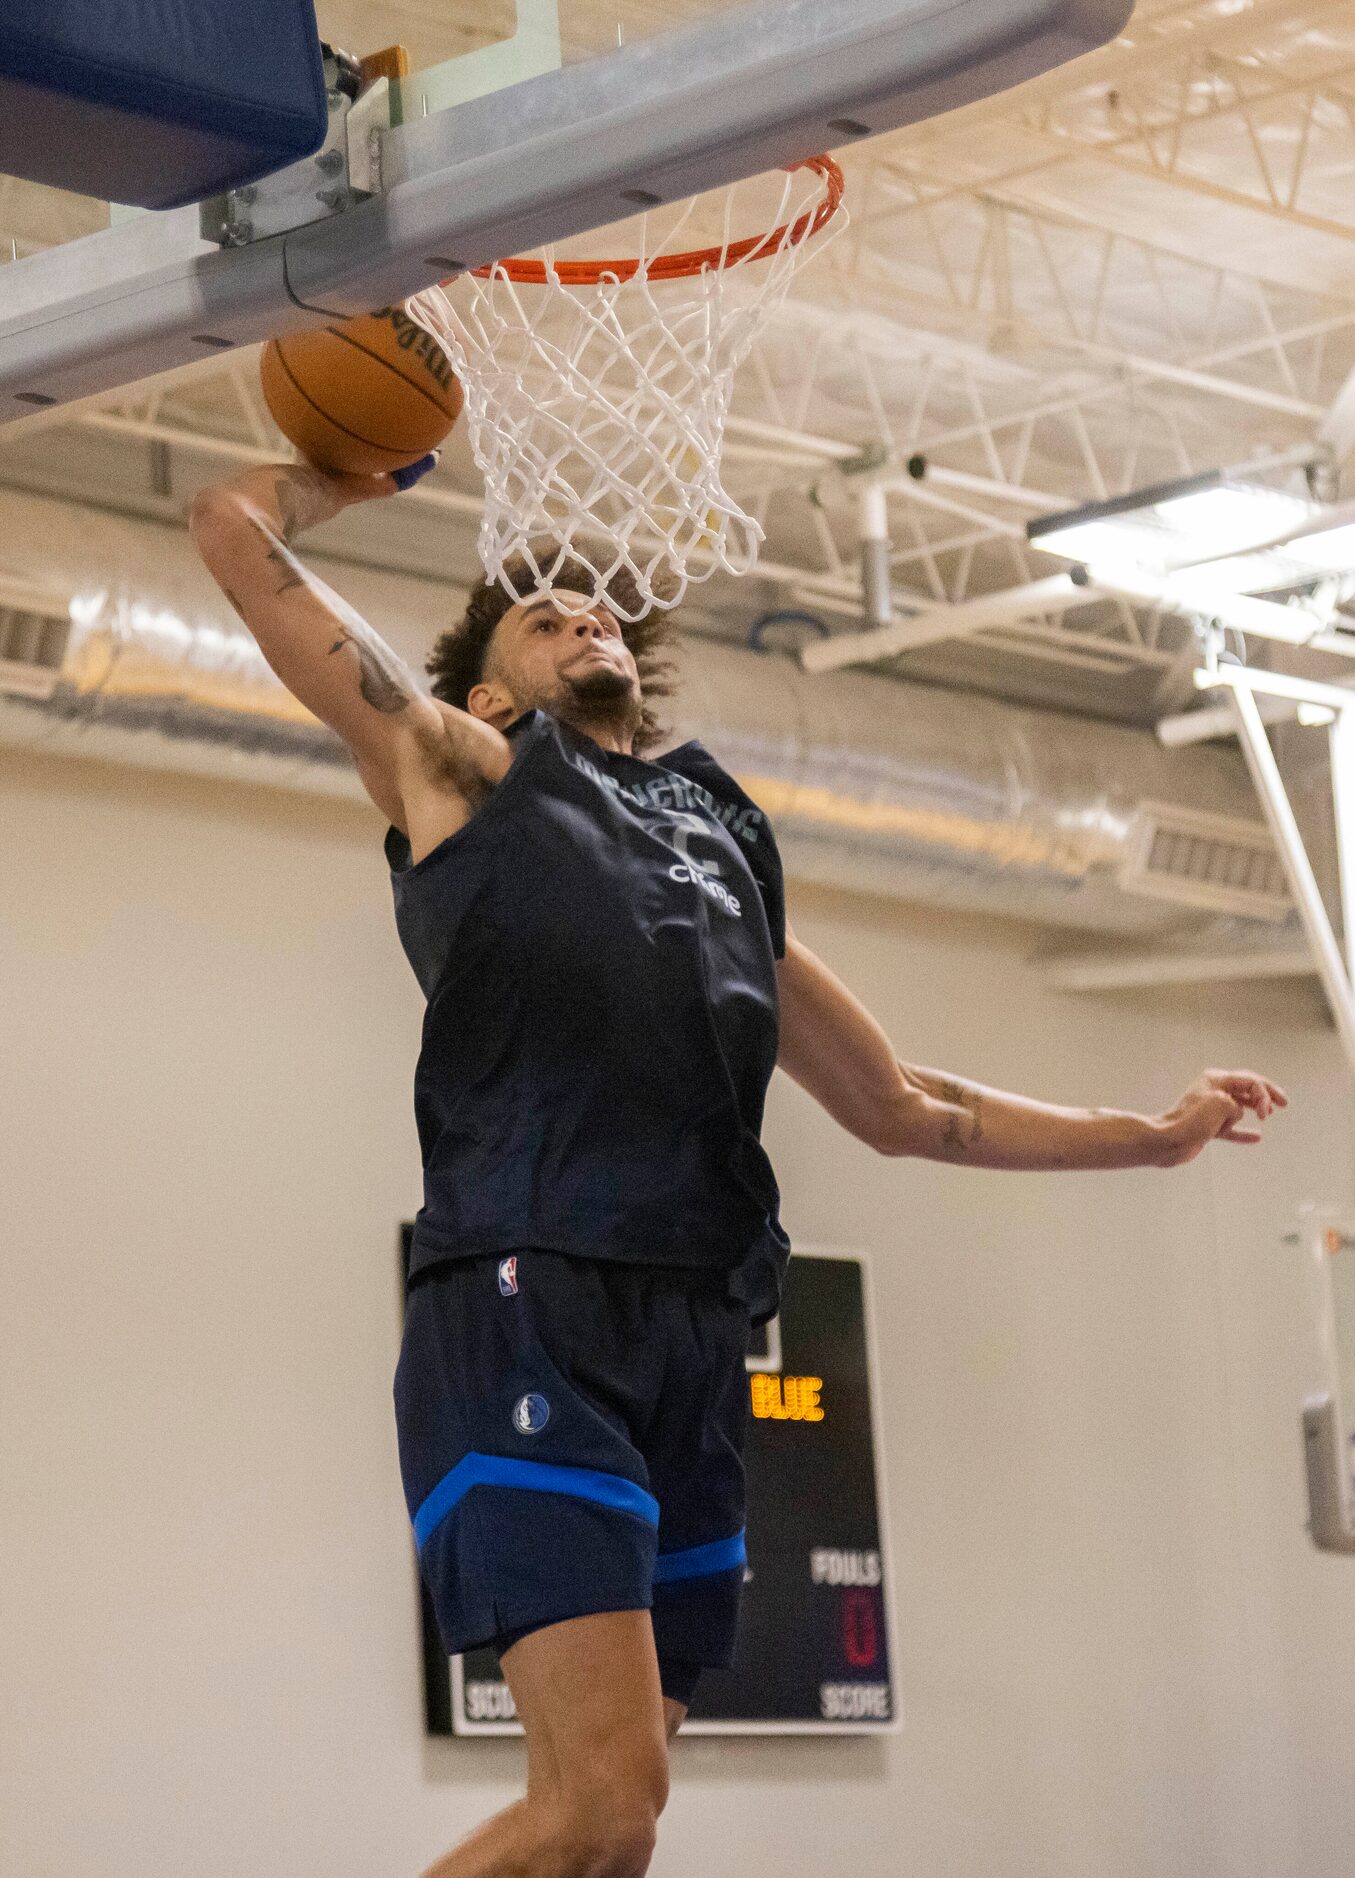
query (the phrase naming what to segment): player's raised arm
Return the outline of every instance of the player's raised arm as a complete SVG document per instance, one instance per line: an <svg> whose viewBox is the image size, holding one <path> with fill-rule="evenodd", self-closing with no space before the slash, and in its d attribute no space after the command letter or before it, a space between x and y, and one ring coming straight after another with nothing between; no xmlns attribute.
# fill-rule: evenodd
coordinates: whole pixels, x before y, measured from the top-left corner
<svg viewBox="0 0 1355 1878"><path fill-rule="evenodd" d="M331 518L350 504L389 496L403 485L390 475L336 476L302 464L254 470L200 493L191 507L190 530L201 557L288 691L340 736L354 754L365 786L390 819L402 823L401 778L434 758L445 773L444 787L461 786L468 799L507 770L508 745L498 730L428 696L408 666L346 602L298 559L290 544L306 529Z"/></svg>
<svg viewBox="0 0 1355 1878"><path fill-rule="evenodd" d="M786 957L777 968L780 1015L779 1065L843 1127L884 1155L918 1157L989 1169L1065 1171L1179 1165L1192 1159L1213 1139L1253 1146L1261 1139L1258 1127L1245 1125L1249 1114L1259 1124L1288 1103L1284 1092L1266 1078L1247 1071L1209 1071L1200 1076L1173 1108L1156 1117L1108 1108L1084 1109L1049 1104L898 1060L882 1028L826 966L788 931Z"/></svg>

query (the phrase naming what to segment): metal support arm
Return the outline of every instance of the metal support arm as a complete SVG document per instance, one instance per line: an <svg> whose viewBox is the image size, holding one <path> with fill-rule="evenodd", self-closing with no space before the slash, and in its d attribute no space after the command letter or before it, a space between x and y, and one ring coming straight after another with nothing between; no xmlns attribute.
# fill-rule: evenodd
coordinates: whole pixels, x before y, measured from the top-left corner
<svg viewBox="0 0 1355 1878"><path fill-rule="evenodd" d="M1242 750L1286 872L1349 1066L1355 1073L1355 998L1350 977L1309 860L1252 690L1243 684L1233 684L1230 694Z"/></svg>

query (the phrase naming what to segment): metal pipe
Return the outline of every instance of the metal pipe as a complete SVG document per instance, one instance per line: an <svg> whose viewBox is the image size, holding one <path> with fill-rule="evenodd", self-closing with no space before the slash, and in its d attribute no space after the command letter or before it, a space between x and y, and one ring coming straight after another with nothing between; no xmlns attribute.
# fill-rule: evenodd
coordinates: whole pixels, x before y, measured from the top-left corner
<svg viewBox="0 0 1355 1878"><path fill-rule="evenodd" d="M1160 575L1116 562L1112 565L1097 562L1086 568L1094 585L1103 592L1118 593L1128 600L1155 606L1185 617L1211 618L1240 631L1294 645L1306 645L1327 627L1328 621L1301 607L1292 607L1216 587L1210 580L1207 567ZM1350 652L1355 656L1355 635Z"/></svg>
<svg viewBox="0 0 1355 1878"><path fill-rule="evenodd" d="M1065 494L1055 494L954 469L924 457L922 477L914 477L910 471L908 482L924 480L969 493L987 496L1031 508L1056 510L1066 505L1070 498Z"/></svg>
<svg viewBox="0 0 1355 1878"><path fill-rule="evenodd" d="M1328 708L1339 712L1355 703L1355 688L1294 677L1287 674L1228 665L1222 665L1215 669L1198 668L1193 675L1197 688L1203 690L1226 688Z"/></svg>
<svg viewBox="0 0 1355 1878"><path fill-rule="evenodd" d="M1226 703L1168 715L1158 720L1155 729L1159 741L1167 748L1180 748L1236 734L1236 719L1230 704ZM1291 701L1269 698L1260 707L1262 719L1267 724L1289 720L1295 716L1296 705Z"/></svg>
<svg viewBox="0 0 1355 1878"><path fill-rule="evenodd" d="M1004 538L1026 542L1025 526L942 494L913 478L892 479L886 487L907 499L985 527L987 538Z"/></svg>
<svg viewBox="0 0 1355 1878"><path fill-rule="evenodd" d="M1338 858L1338 871L1348 978L1355 986L1355 708L1336 711L1328 732L1332 791Z"/></svg>
<svg viewBox="0 0 1355 1878"><path fill-rule="evenodd" d="M1065 573L949 606L937 606L923 614L868 633L846 634L805 647L800 657L805 671L823 673L854 664L873 662L925 645L978 632L988 626L1012 622L1033 614L1064 610L1101 597L1096 588L1080 583L1073 574Z"/></svg>
<svg viewBox="0 0 1355 1878"><path fill-rule="evenodd" d="M881 483L873 478L866 481L860 491L859 518L864 616L871 627L881 629L891 625L894 615L891 582L890 544L886 496Z"/></svg>
<svg viewBox="0 0 1355 1878"><path fill-rule="evenodd" d="M811 679L795 661L689 637L683 644L683 681L669 715L673 742L699 736L772 816L790 876L878 896L1108 933L1171 933L1200 919L1172 900L1135 894L1122 884L1145 802L1175 804L1222 816L1256 818L1243 766L1234 750L1165 751L1145 732L862 673ZM71 611L73 630L59 672L38 667L50 696L0 698L0 745L214 775L232 781L362 796L344 746L284 691L211 582L182 530L6 492L0 502L6 572L26 595L39 568L43 611ZM321 561L315 564L417 670L433 637L449 623L462 597L447 585ZM1211 940L1215 949L1247 942L1235 933Z"/></svg>
<svg viewBox="0 0 1355 1878"><path fill-rule="evenodd" d="M1282 861L1350 1069L1355 1073L1355 995L1338 945L1254 696L1248 686L1236 685L1229 690L1242 750Z"/></svg>

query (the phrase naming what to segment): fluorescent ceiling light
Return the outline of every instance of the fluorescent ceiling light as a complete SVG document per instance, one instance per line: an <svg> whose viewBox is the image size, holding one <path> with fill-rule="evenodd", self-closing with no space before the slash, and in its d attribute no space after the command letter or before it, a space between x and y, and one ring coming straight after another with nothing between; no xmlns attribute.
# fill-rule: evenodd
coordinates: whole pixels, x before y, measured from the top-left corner
<svg viewBox="0 0 1355 1878"><path fill-rule="evenodd" d="M1210 564L1207 571L1221 587L1238 594L1262 594L1303 586L1320 577L1355 571L1355 523L1347 522L1320 528L1252 553L1224 558Z"/></svg>
<svg viewBox="0 0 1355 1878"><path fill-rule="evenodd" d="M1263 546L1290 535L1320 514L1319 505L1303 497L1231 479L1222 471L1147 488L1127 496L1028 523L1027 535L1032 546L1081 563L1162 575L1237 555L1240 550ZM1232 591L1257 590L1233 587Z"/></svg>
<svg viewBox="0 0 1355 1878"><path fill-rule="evenodd" d="M1290 540L1284 544L1282 551L1285 556L1312 570L1323 572L1344 571L1355 567L1355 522L1348 522L1341 525L1312 532Z"/></svg>
<svg viewBox="0 0 1355 1878"><path fill-rule="evenodd" d="M1287 493L1244 484L1232 483L1158 503L1155 514L1168 542L1174 567L1196 565L1284 535L1309 520L1316 511L1315 503Z"/></svg>

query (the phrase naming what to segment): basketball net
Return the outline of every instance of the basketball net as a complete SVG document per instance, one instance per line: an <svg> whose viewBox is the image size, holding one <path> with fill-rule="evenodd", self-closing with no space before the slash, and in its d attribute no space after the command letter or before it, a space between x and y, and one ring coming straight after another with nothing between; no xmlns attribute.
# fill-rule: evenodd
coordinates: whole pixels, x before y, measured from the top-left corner
<svg viewBox="0 0 1355 1878"><path fill-rule="evenodd" d="M469 441L486 486L478 550L488 577L525 598L505 575L505 563L520 556L537 591L551 587L569 558L582 563L594 581L592 594L559 593L565 610L585 610L599 594L627 621L678 603L689 585L720 570L740 576L754 568L764 531L723 488L720 461L734 375L801 264L845 224L841 174L831 157L816 157L772 177L781 195L768 233L739 239L733 232L736 197L747 200L751 184L724 191L719 240L705 249L677 249L698 202L687 202L665 230L649 211L640 220L639 255L629 260L573 261L547 248L540 259L503 260L411 298L407 314L442 345L463 385ZM642 605L629 612L608 590L620 571L630 571Z"/></svg>

